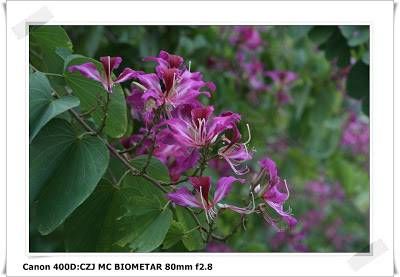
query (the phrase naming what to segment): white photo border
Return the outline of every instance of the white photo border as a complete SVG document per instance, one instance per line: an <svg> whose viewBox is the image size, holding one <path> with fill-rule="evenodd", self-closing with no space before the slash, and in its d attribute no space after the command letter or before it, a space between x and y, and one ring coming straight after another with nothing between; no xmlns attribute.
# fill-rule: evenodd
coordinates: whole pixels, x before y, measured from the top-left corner
<svg viewBox="0 0 400 277"><path fill-rule="evenodd" d="M393 276L393 270L393 2L388 1L225 1L74 1L8 1L7 9L7 148L12 149L7 156L7 276L111 276L111 271L24 271L22 264L87 263L101 262L122 263L166 263L189 264L200 262L215 265L212 271L179 272L175 271L123 271L113 272L115 276L320 276ZM173 253L45 253L34 255L29 253L28 238L28 193L29 181L28 58L27 26L29 24L68 25L348 25L370 25L370 100L371 153L370 160L370 232L371 254L359 255L355 253ZM355 268L351 263L362 264Z"/></svg>

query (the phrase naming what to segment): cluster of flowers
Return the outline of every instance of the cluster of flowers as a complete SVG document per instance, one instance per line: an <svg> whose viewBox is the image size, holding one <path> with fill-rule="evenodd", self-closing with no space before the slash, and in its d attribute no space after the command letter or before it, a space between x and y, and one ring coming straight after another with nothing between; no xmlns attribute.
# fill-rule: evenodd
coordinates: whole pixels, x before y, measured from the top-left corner
<svg viewBox="0 0 400 277"><path fill-rule="evenodd" d="M143 60L156 63L155 73L147 73L126 68L122 72L118 77L114 78L112 72L119 66L122 61L120 57L100 57L104 73L100 73L92 62L69 67L69 71L78 71L84 76L102 83L108 93L112 93L112 88L114 84L132 80L130 93L126 101L130 105L133 118L142 122L143 126L138 133L121 140L121 144L128 150L126 154L134 156L144 154L152 155L157 158L168 167L172 183L173 190L166 195L175 205L203 209L208 221L212 221L217 215L219 209L227 209L242 214L260 213L271 225L276 226L276 219L266 211L266 204L270 207L290 226L295 226L296 220L290 213L284 210L283 206L289 196L289 191L285 180L280 178L274 162L268 158L260 161L261 169L256 185L250 185L252 200L247 208L243 208L220 202L227 196L235 182L246 183L244 179L231 176L222 177L216 183L216 188L211 198L211 190L212 182L210 176L202 176L205 167L209 160L217 158L225 160L235 175L243 175L249 172L246 162L252 158L252 154L248 151L247 146L249 140L242 142L242 136L238 125L241 119L241 115L228 111L215 116L213 106L205 106L199 101L199 96L211 97L211 93L215 91L215 84L208 82L204 82L201 72L190 72L190 62L186 64L182 57L161 51L157 57L148 57ZM193 170L188 178L190 190L186 184L180 185L179 179L189 170ZM263 202L256 207L254 194L258 195ZM247 124L248 133L250 139L250 129Z"/></svg>
<svg viewBox="0 0 400 277"><path fill-rule="evenodd" d="M345 200L345 195L343 190L339 183L329 184L322 179L320 180L311 181L305 185L305 189L304 193L307 198L310 199L314 207L310 209L300 217L301 224L298 225L296 229L289 233L285 232L277 233L270 239L269 243L274 250L277 250L285 245L289 247L292 250L300 252L305 252L310 251L307 241L309 235L320 230L324 230L323 234L319 234L319 240L324 236L326 240L338 250L343 250L346 242L349 242L350 238L347 236L343 235L338 231L342 221L342 219L338 217L331 220L327 223L326 221L330 214L331 203L341 203ZM325 228L320 228L326 224L327 224Z"/></svg>
<svg viewBox="0 0 400 277"><path fill-rule="evenodd" d="M357 154L368 156L369 154L369 123L358 117L355 112L350 112L347 120L345 124L343 133L342 134L341 143L344 148L349 149L352 153Z"/></svg>
<svg viewBox="0 0 400 277"><path fill-rule="evenodd" d="M229 63L215 58L210 58L209 65L212 67L218 69L230 69L233 75L241 79L248 80L248 97L250 101L257 103L258 95L265 92L275 92L276 97L278 104L282 105L290 103L292 99L289 93L290 88L294 82L298 78L296 73L290 71L280 70L265 70L264 64L260 58L261 51L263 48L265 42L261 38L260 30L253 26L235 26L232 31L229 37L229 41L236 50L236 59L238 66L232 66L229 68ZM272 80L272 84L267 84L265 78L268 78Z"/></svg>

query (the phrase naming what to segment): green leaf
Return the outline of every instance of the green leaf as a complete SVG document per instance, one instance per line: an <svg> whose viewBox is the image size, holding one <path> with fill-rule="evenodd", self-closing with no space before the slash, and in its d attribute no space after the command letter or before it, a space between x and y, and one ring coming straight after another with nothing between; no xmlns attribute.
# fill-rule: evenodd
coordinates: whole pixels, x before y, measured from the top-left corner
<svg viewBox="0 0 400 277"><path fill-rule="evenodd" d="M82 111L93 111L91 114L98 126L101 126L104 118L105 118L105 105L108 93L99 82L87 78L76 72L73 73L65 72L65 78L68 85L76 96L80 99ZM116 84L113 88L113 93L109 94L110 100L107 110L108 114L106 118L104 131L109 137L116 138L122 137L125 133L127 128L127 107L123 90L119 84ZM68 66L76 64L81 64L87 62L95 63L101 73L101 65L95 60L83 57L74 57L68 64Z"/></svg>
<svg viewBox="0 0 400 277"><path fill-rule="evenodd" d="M172 212L168 209L165 195L152 184L142 177L129 175L125 179L120 189L116 192L111 205L111 208L107 214L105 223L98 246L98 250L103 251L124 251L147 252L154 250L162 244L172 222Z"/></svg>
<svg viewBox="0 0 400 277"><path fill-rule="evenodd" d="M362 60L365 64L369 65L370 56L369 49L367 49L363 54L361 60L362 58Z"/></svg>
<svg viewBox="0 0 400 277"><path fill-rule="evenodd" d="M139 217L136 217L135 220L136 225L132 233L118 241L117 244L124 247L127 242L130 249L136 252L148 252L153 250L160 246L164 239L172 221L172 213L168 208L160 212L156 211L147 213Z"/></svg>
<svg viewBox="0 0 400 277"><path fill-rule="evenodd" d="M352 198L359 195L360 193L365 191L368 192L369 190L369 178L368 173L364 169L349 161L340 156L336 156L335 158L331 160L329 168L333 176L331 177L335 180L338 180L343 186L345 190L348 197Z"/></svg>
<svg viewBox="0 0 400 277"><path fill-rule="evenodd" d="M295 26L288 26L288 32L291 36L292 38L296 40L302 38L307 35L310 30L311 30L312 26L303 26L299 25L297 26L293 25Z"/></svg>
<svg viewBox="0 0 400 277"><path fill-rule="evenodd" d="M68 49L72 50L72 44L67 34L63 28L59 26L41 26L35 29L29 34L33 37L38 40L40 40L40 44L43 44L45 47L54 49L58 47L68 48Z"/></svg>
<svg viewBox="0 0 400 277"><path fill-rule="evenodd" d="M109 182L103 179L102 179L96 189L84 203L78 207L64 223L65 241L66 251L75 252L95 252L99 237L104 224L106 215L110 207L113 195L115 190Z"/></svg>
<svg viewBox="0 0 400 277"><path fill-rule="evenodd" d="M312 41L318 44L321 44L327 41L332 34L336 28L335 26L316 26L311 29L311 30L308 34L308 35Z"/></svg>
<svg viewBox="0 0 400 277"><path fill-rule="evenodd" d="M85 137L79 138L68 122L60 119L54 119L45 126L33 141L30 148L30 202L36 200L38 209L38 229L41 234L49 234L67 218L93 191L107 168L109 159L109 152L101 140L95 137Z"/></svg>
<svg viewBox="0 0 400 277"><path fill-rule="evenodd" d="M334 153L339 143L341 136L341 129L343 125L343 118L340 117L336 118L331 118L322 122L320 126L314 126L308 136L307 143L305 147L307 151L311 156L322 159L326 159Z"/></svg>
<svg viewBox="0 0 400 277"><path fill-rule="evenodd" d="M335 30L331 36L329 38L321 47L325 52L326 57L331 60L334 59L337 61L338 66L343 67L344 67L350 64L350 59L351 55L350 50L347 44L347 41L343 36L339 30Z"/></svg>
<svg viewBox="0 0 400 277"><path fill-rule="evenodd" d="M31 30L30 35L30 45L37 47L41 50L42 57L45 63L46 69L47 72L58 73L63 73L63 65L64 63L61 57L58 56L55 52L57 48L64 48L68 49L72 52L73 47L71 42L67 34L63 28L59 26L41 26Z"/></svg>
<svg viewBox="0 0 400 277"><path fill-rule="evenodd" d="M182 241L185 247L190 251L202 250L204 247L204 243L202 239L201 234L199 230L195 230L195 231L190 232L190 234L186 236L186 235L183 237ZM193 230L197 225L196 221L195 221L187 210L182 207L176 205L175 209L178 222L182 225L185 232L187 232Z"/></svg>
<svg viewBox="0 0 400 277"><path fill-rule="evenodd" d="M68 110L79 105L79 99L73 96L65 96L58 99L53 98L51 94L52 90L48 80L44 74L40 72L30 73L29 88L29 107L30 141L30 143L43 126L55 117Z"/></svg>
<svg viewBox="0 0 400 277"><path fill-rule="evenodd" d="M168 168L162 163L157 159L153 157L151 157L149 164L147 168L146 172L155 179L156 179L163 182L169 182L170 180ZM146 165L148 157L147 155L144 155L136 157L130 163L138 169L141 169Z"/></svg>
<svg viewBox="0 0 400 277"><path fill-rule="evenodd" d="M170 248L176 244L180 241L181 241L185 234L184 227L185 226L181 223L176 221L173 221L169 230L166 236L162 247L163 249L167 249Z"/></svg>
<svg viewBox="0 0 400 277"><path fill-rule="evenodd" d="M354 47L367 42L369 41L369 26L339 26L341 32L346 39L349 46Z"/></svg>
<svg viewBox="0 0 400 277"><path fill-rule="evenodd" d="M350 96L357 99L365 99L369 98L369 66L362 62L363 61L358 61L351 69L349 73L346 85L346 88L349 95Z"/></svg>
<svg viewBox="0 0 400 277"><path fill-rule="evenodd" d="M308 100L309 102L309 97L312 85L311 81L307 78L304 83L300 86L296 86L292 89L292 93L295 100L294 102L295 104L295 112L294 119L296 120L300 120L306 107L307 103Z"/></svg>

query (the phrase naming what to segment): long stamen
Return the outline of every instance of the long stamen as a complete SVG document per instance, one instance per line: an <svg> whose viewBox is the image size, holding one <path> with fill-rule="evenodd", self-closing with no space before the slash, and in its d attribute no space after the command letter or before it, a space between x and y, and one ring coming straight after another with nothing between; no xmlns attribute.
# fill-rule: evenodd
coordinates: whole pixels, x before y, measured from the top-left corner
<svg viewBox="0 0 400 277"><path fill-rule="evenodd" d="M204 144L206 140L206 134L207 136L206 127L206 119L204 118L198 118L197 120L198 124L194 126L196 131L195 132L195 142L200 145Z"/></svg>
<svg viewBox="0 0 400 277"><path fill-rule="evenodd" d="M249 124L246 124L247 129L248 133L248 140L243 144L246 145L250 142L252 137L251 136L250 128Z"/></svg>
<svg viewBox="0 0 400 277"><path fill-rule="evenodd" d="M208 211L204 202L202 191L202 187L200 185L200 196L203 207L203 208L205 212L207 223L210 223L210 221L208 217L209 215L208 216Z"/></svg>
<svg viewBox="0 0 400 277"><path fill-rule="evenodd" d="M176 73L174 73L173 76L173 81L171 90L175 91L176 81Z"/></svg>
<svg viewBox="0 0 400 277"><path fill-rule="evenodd" d="M188 65L188 70L190 73L191 67L191 60L189 60Z"/></svg>
<svg viewBox="0 0 400 277"><path fill-rule="evenodd" d="M240 163L235 163L230 160L225 154L221 153L218 154L223 157L230 166L232 170L233 170L235 174L239 175L243 175L249 172L249 169L247 165L242 169L237 169L236 167L240 165Z"/></svg>
<svg viewBox="0 0 400 277"><path fill-rule="evenodd" d="M287 184L286 179L284 179L285 188L286 188L287 196L289 199L290 194Z"/></svg>

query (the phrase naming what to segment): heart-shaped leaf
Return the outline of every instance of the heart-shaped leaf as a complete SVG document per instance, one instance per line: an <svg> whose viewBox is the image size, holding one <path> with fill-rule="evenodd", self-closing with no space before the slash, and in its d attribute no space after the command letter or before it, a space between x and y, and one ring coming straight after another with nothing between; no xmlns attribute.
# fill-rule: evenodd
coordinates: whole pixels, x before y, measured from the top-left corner
<svg viewBox="0 0 400 277"><path fill-rule="evenodd" d="M109 152L101 140L95 137L84 136L80 137L75 133L71 126L67 121L59 119L54 119L44 127L33 141L30 148L30 202L37 200L38 229L41 234L49 234L67 218L93 191L106 170L109 160Z"/></svg>
<svg viewBox="0 0 400 277"><path fill-rule="evenodd" d="M61 57L58 56L55 52L57 48L64 48L69 49L71 52L73 48L72 43L64 29L60 26L39 26L31 29L30 34L30 48L34 48L39 50L45 63L45 68L42 69L47 71L45 72L59 73L63 73L63 65L64 63Z"/></svg>
<svg viewBox="0 0 400 277"><path fill-rule="evenodd" d="M79 106L79 99L74 96L65 96L58 99L53 98L51 94L52 92L51 87L48 80L44 74L40 72L30 73L29 88L29 103L30 107L29 109L30 117L29 115L30 127L30 143L43 126L53 118L66 111L74 107Z"/></svg>
<svg viewBox="0 0 400 277"><path fill-rule="evenodd" d="M369 41L369 26L339 26L341 33L346 37L348 45L352 47L354 47L367 42Z"/></svg>

